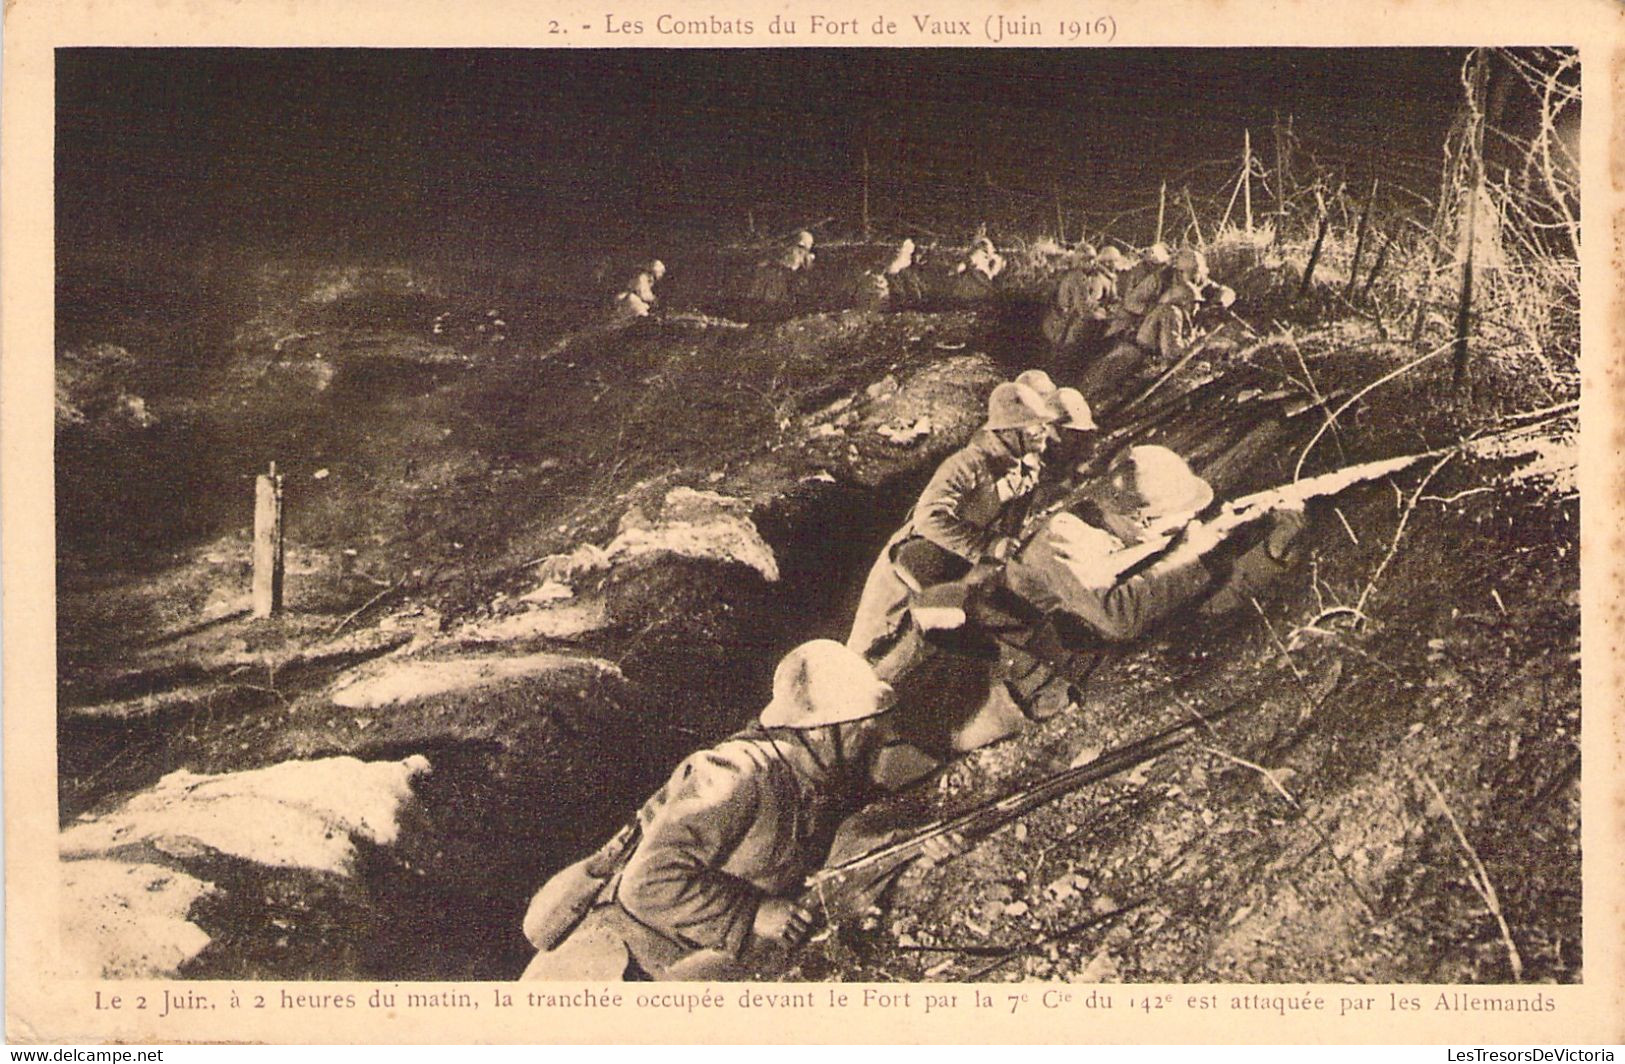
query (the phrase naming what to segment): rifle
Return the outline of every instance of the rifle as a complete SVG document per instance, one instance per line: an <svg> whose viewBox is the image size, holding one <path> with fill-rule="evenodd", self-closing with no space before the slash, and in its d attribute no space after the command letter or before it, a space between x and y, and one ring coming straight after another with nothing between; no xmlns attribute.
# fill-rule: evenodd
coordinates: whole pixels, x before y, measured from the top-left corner
<svg viewBox="0 0 1625 1064"><path fill-rule="evenodd" d="M807 878L801 905L821 914L826 924L833 925L863 914L903 869L925 852L929 843L940 838L982 838L1032 811L1091 784L1126 771L1184 744L1200 721L1189 720L1105 754L1088 763L1055 774L1005 796L981 803L965 812L924 825L902 840L883 845L848 861L820 870ZM1239 702L1204 718L1210 723L1240 709Z"/></svg>
<svg viewBox="0 0 1625 1064"><path fill-rule="evenodd" d="M855 858L809 875L797 905L820 916L823 926L833 927L862 915L912 862L924 854L930 841L947 837L963 839L983 837L1039 808L1091 784L1129 770L1187 743L1192 731L1239 710L1239 701L1197 720L1183 722L1105 754L1088 763L1059 772L1001 798L980 803L965 812L921 826L904 839L879 846ZM658 975L663 980L696 981L738 980L761 976L762 971L790 963L793 952L773 945L743 960L717 950L696 950ZM1069 931L1078 931L1127 910L1111 912ZM1000 964L1012 958L1019 950L998 959Z"/></svg>

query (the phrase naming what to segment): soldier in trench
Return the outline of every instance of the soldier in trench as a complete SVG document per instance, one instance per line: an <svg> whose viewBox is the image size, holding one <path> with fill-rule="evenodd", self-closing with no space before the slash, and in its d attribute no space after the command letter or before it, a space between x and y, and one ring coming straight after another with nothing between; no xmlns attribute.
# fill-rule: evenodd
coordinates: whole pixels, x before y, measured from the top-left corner
<svg viewBox="0 0 1625 1064"><path fill-rule="evenodd" d="M775 670L772 699L752 727L686 759L624 829L591 856L553 876L532 900L524 922L525 935L540 950L522 979L575 981L727 978L781 960L807 939L816 918L796 901L806 877L824 864L833 847L853 853L867 847L863 837L840 840L837 829L871 797L870 763L884 736L893 692L860 656L832 640L816 640L791 650ZM870 831L855 820L853 831Z"/></svg>
<svg viewBox="0 0 1625 1064"><path fill-rule="evenodd" d="M800 283L815 261L813 233L801 229L790 243L776 254L759 262L753 271L746 295L747 301L760 311L767 313L787 312L794 306Z"/></svg>
<svg viewBox="0 0 1625 1064"><path fill-rule="evenodd" d="M661 260L652 260L634 274L614 300L611 318L611 325L623 326L649 316L658 299L653 289L654 284L665 276L666 268Z"/></svg>
<svg viewBox="0 0 1625 1064"><path fill-rule="evenodd" d="M1142 275L1123 295L1118 315L1107 328L1107 336L1117 336L1116 345L1086 367L1076 383L1088 396L1119 398L1125 383L1137 380L1149 371L1173 367L1200 342L1200 318L1214 310L1230 308L1236 297L1234 290L1211 279L1204 256L1194 248L1181 248L1166 267Z"/></svg>
<svg viewBox="0 0 1625 1064"><path fill-rule="evenodd" d="M1118 300L1117 277L1129 264L1117 248L1109 246L1097 255L1086 244L1080 252L1078 264L1061 277L1041 328L1051 347L1053 358L1057 365L1068 362L1077 354L1090 352L1103 340Z"/></svg>
<svg viewBox="0 0 1625 1064"><path fill-rule="evenodd" d="M1056 415L1043 396L1025 384L1006 381L995 388L989 397L987 419L968 444L941 464L900 529L888 541L867 577L846 646L875 662L896 648L910 599L925 586L964 578L977 567L1001 562L1015 546L1014 533L1019 529L1038 481L1043 454L1055 436ZM907 647L882 667L881 677L907 669Z"/></svg>
<svg viewBox="0 0 1625 1064"><path fill-rule="evenodd" d="M1085 681L1113 647L1131 642L1161 622L1183 613L1199 623L1239 608L1289 569L1306 522L1301 509L1280 509L1256 529L1220 539L1194 519L1213 503L1213 489L1170 449L1147 445L1125 450L1073 508L1049 519L1026 545L995 572L965 590L944 586L924 592L911 607L910 635L936 650L912 656L909 673L891 677L900 703L892 718L895 739L877 755L876 782L891 790L914 781L957 754L1006 737L1077 702ZM940 621L955 612L957 629ZM1164 546L1169 530L1181 531Z"/></svg>

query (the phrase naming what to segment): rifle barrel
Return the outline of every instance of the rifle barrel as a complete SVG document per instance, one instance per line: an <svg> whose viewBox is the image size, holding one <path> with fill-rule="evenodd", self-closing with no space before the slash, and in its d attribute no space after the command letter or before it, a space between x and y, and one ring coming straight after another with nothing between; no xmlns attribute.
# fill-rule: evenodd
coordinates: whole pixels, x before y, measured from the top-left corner
<svg viewBox="0 0 1625 1064"><path fill-rule="evenodd" d="M1188 732L1202 721L1183 722L1106 754L1086 764L1063 771L1013 793L981 803L962 814L930 824L909 837L874 850L836 866L821 870L808 878L807 888L816 890L826 884L836 884L872 868L881 876L918 855L927 841L958 831L975 829L984 834L1088 784L1110 777L1184 744ZM1205 718L1209 723L1239 709L1239 702Z"/></svg>

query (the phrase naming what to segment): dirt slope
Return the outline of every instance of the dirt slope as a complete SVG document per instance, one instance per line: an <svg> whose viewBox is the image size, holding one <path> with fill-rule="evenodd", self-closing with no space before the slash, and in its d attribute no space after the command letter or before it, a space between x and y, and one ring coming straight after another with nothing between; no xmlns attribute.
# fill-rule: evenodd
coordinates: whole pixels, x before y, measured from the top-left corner
<svg viewBox="0 0 1625 1064"><path fill-rule="evenodd" d="M66 360L82 370L59 391L59 493L72 520L60 562L61 818L107 817L174 769L221 774L343 755L375 763L427 758L391 843L358 837L349 869L287 869L205 847L146 843L118 856L213 886L191 902L190 919L209 939L179 967L185 976L507 978L527 959L517 920L533 886L616 827L680 756L744 722L764 698L774 660L803 638L843 635L867 568L939 459L970 435L991 385L1032 359L1031 302L879 314L832 310L745 326L696 301L624 332L558 331L567 314L533 307L512 289L403 269L279 268L255 273L256 297L224 300L208 372L166 385L147 368L154 329L104 327ZM798 974L814 978L966 978L990 962L987 946L1024 947L985 976L1129 980L1507 980L1512 954L1472 886L1470 843L1495 889L1526 979L1579 978L1577 503L1519 459L1453 461L1407 506L1421 471L1358 489L1316 518L1312 560L1270 600L1220 623L1165 631L1103 667L1074 711L965 760L895 803L899 818L949 811L1170 724L1236 707L1188 748L1031 815L941 868L912 870L874 917L809 952ZM1415 355L1362 321L1300 326L1295 346L1236 334L1149 404L1167 413L1128 438L1175 445L1228 493L1290 480L1319 412L1261 432L1255 412L1276 393L1351 395ZM1447 370L1428 363L1348 409L1305 460L1305 472L1437 446L1557 399L1491 362L1472 412L1438 404ZM273 458L288 478L289 614L269 622L246 618L246 478ZM111 440L141 443L127 465L96 464ZM1069 936L1055 932L1134 906ZM1262 292L1253 321L1278 311ZM130 343L130 358L92 344Z"/></svg>

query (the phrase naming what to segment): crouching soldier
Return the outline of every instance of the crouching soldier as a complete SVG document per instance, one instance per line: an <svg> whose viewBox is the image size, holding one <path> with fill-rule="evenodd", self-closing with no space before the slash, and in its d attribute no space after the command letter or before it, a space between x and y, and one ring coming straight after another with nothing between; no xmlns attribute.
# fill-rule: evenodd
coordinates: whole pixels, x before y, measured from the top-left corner
<svg viewBox="0 0 1625 1064"><path fill-rule="evenodd" d="M626 325L648 316L659 299L652 287L665 276L666 266L659 260L652 260L635 274L616 297L612 308L611 325Z"/></svg>
<svg viewBox="0 0 1625 1064"><path fill-rule="evenodd" d="M1188 350L1195 337L1196 318L1199 312L1209 306L1230 307L1236 298L1233 290L1209 279L1205 258L1198 250L1183 247L1174 258L1172 275L1152 308L1146 314L1135 333L1135 343L1159 357L1165 366L1176 361Z"/></svg>
<svg viewBox="0 0 1625 1064"><path fill-rule="evenodd" d="M939 466L902 527L889 539L867 578L846 646L872 660L881 660L904 633L910 598L924 587L965 577L977 564L996 564L1008 556L1025 516L1042 467L1042 455L1056 434L1051 424L1058 417L1043 397L1025 384L1009 382L998 385L989 396L987 420L971 441ZM882 678L889 679L907 667L906 656L881 667Z"/></svg>
<svg viewBox="0 0 1625 1064"><path fill-rule="evenodd" d="M966 301L978 301L993 297L996 293L995 280L1004 270L1006 261L989 238L980 235L975 240L968 256L955 266L949 285L949 293L954 299Z"/></svg>
<svg viewBox="0 0 1625 1064"><path fill-rule="evenodd" d="M627 827L595 854L555 875L535 896L525 917L524 932L540 952L521 978L538 980L715 979L741 975L751 966L772 963L807 940L816 917L796 901L805 878L825 863L839 824L867 798L869 763L884 737L881 717L891 706L891 690L859 655L828 639L797 646L780 662L774 677L772 698L755 726L683 761Z"/></svg>
<svg viewBox="0 0 1625 1064"><path fill-rule="evenodd" d="M1088 352L1103 341L1117 302L1117 276L1129 264L1117 248L1109 246L1097 255L1091 255L1062 277L1042 323L1042 330L1058 360L1081 351Z"/></svg>
<svg viewBox="0 0 1625 1064"><path fill-rule="evenodd" d="M811 268L816 258L813 248L815 242L812 232L802 230L795 235L794 240L775 255L758 262L752 275L746 295L747 301L763 312L787 312L792 309L797 296L799 283Z"/></svg>

